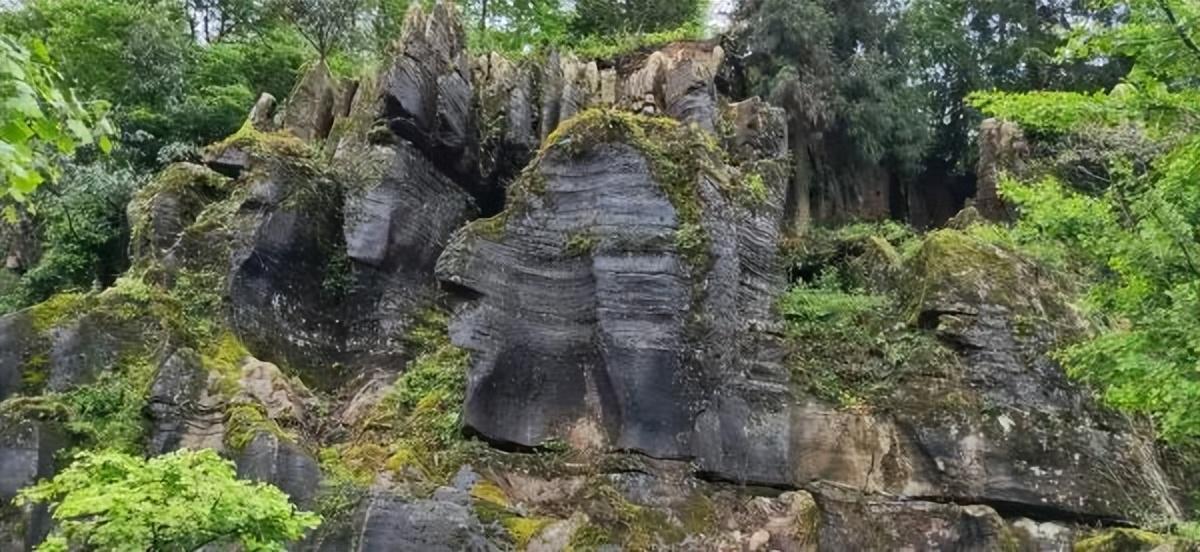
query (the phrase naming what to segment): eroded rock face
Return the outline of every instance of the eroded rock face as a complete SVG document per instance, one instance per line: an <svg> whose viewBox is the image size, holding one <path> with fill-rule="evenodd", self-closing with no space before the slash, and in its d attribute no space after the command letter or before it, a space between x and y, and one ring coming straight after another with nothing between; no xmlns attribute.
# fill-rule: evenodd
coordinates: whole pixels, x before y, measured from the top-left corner
<svg viewBox="0 0 1200 552"><path fill-rule="evenodd" d="M297 506L307 509L312 508L322 477L321 470L315 459L300 447L267 431L260 431L251 440L238 456L238 477L264 482L274 485L286 493Z"/></svg>
<svg viewBox="0 0 1200 552"><path fill-rule="evenodd" d="M153 424L148 447L153 454L163 454L178 449L191 430L190 425L199 412L208 383L209 375L197 353L189 349L181 349L170 355L160 366L150 389L148 409Z"/></svg>
<svg viewBox="0 0 1200 552"><path fill-rule="evenodd" d="M769 277L775 233L768 216L761 220L722 191L725 167L715 160L710 172L664 184L658 180L663 159L654 159L626 141L605 135L604 125L630 125L598 112L580 129L569 130L537 163L525 183L523 204L501 217L473 225L463 232L439 262L439 277L480 298L458 316L452 329L455 342L475 352L466 406L466 424L492 440L534 447L550 439L562 439L581 447L631 449L666 458L690 456L695 420L712 398L713 382L724 376L721 358L732 353L738 334L770 300L755 293L782 283ZM764 183L762 210L768 213L778 193ZM688 140L683 135L657 134L656 139ZM700 140L699 130L678 130ZM702 246L685 241L692 232ZM702 148L686 155L705 156Z"/></svg>
<svg viewBox="0 0 1200 552"><path fill-rule="evenodd" d="M904 285L922 322L955 354L951 357L907 371L886 397L866 410L839 408L776 388L769 401L760 391L727 393L701 420L707 437L699 458L700 466L723 478L799 487L819 482L910 499L992 504L1002 509L1050 519L1137 520L1148 512L1170 518L1180 515L1164 473L1155 458L1152 443L1127 420L1095 404L1089 392L1068 380L1060 367L1047 356L1058 340L1081 330L1079 321L1063 300L1064 293L1027 260L949 230L928 236L921 252L906 267Z"/></svg>
<svg viewBox="0 0 1200 552"><path fill-rule="evenodd" d="M28 312L22 312L0 317L0 402L19 392L24 386L26 364L35 336L32 318Z"/></svg>
<svg viewBox="0 0 1200 552"><path fill-rule="evenodd" d="M925 502L904 502L869 499L864 501L854 500L844 502L833 499L822 500L822 522L820 544L822 550L935 550L976 551L981 552L1019 548L1007 525L996 511L986 506L963 506Z"/></svg>
<svg viewBox="0 0 1200 552"><path fill-rule="evenodd" d="M353 166L357 174L345 200L343 234L346 246L345 255L352 265L345 318L349 327L347 348L358 353L358 364L386 368L395 366L404 352L403 338L414 314L426 307L438 292L432 276L435 263L454 230L466 223L475 210L471 197L441 173L411 144L402 142L398 144L368 146L338 159L337 163Z"/></svg>
<svg viewBox="0 0 1200 552"><path fill-rule="evenodd" d="M458 178L469 179L478 175L478 147L475 114L472 108L473 91L470 58L466 51L465 34L458 19L453 16L453 4L438 1L428 15L418 11L406 19L401 51L380 81L381 103L377 112L397 136L418 146L449 173Z"/></svg>
<svg viewBox="0 0 1200 552"><path fill-rule="evenodd" d="M879 282L894 282L910 298L920 326L948 351L945 358L909 369L882 403L865 410L843 409L798 392L786 365L772 305L783 286L774 249L782 222L780 188L768 187L767 202L749 210L722 195L716 179L699 178L689 189L704 206L698 224L707 234L699 264L678 239L689 223L677 189L660 186L657 159L638 148L636 138L591 135L583 128L567 128L536 162L517 193L521 200L503 216L473 224L460 234L439 262L439 276L470 300L451 325L454 342L473 352L465 415L466 425L489 440L532 448L557 439L583 449L638 451L657 458L691 459L712 478L793 488L828 483L906 499L988 504L1044 518L1134 521L1149 512L1170 518L1180 515L1152 446L1129 422L1098 406L1048 355L1058 342L1083 330L1062 289L1020 257L954 232L932 234L916 258ZM969 539L975 523L956 518L949 539Z"/></svg>
<svg viewBox="0 0 1200 552"><path fill-rule="evenodd" d="M498 549L487 541L483 527L470 507L470 498L461 492L448 489L439 492L440 496L425 500L412 500L385 493L375 493L368 497L356 516L355 533L346 549L361 552L389 551L408 552L490 552ZM446 494L461 494L457 498Z"/></svg>
<svg viewBox="0 0 1200 552"><path fill-rule="evenodd" d="M16 507L11 503L18 491L42 479L53 476L55 471L55 454L68 443L60 429L49 423L0 416L0 545L9 545L5 549L30 549L44 539L51 527L50 516L44 506Z"/></svg>
<svg viewBox="0 0 1200 552"><path fill-rule="evenodd" d="M282 126L301 139L307 141L323 140L328 136L336 117L345 115L344 109L346 92L344 87L330 72L324 61L320 61L305 73L290 95L287 106L282 116ZM256 127L261 128L266 125L264 114L269 111L270 104L262 104L262 98L251 113L249 120L253 124L258 120Z"/></svg>

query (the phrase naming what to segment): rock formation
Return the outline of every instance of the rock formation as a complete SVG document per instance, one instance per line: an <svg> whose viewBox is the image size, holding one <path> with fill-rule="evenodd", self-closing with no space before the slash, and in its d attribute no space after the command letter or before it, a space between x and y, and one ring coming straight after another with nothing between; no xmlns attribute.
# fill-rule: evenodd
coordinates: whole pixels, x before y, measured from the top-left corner
<svg viewBox="0 0 1200 552"><path fill-rule="evenodd" d="M55 470L54 452L82 443L60 399L119 378L145 387L141 449L154 454L185 448L215 448L237 463L240 475L274 484L327 521L297 549L314 550L657 550L1064 550L1101 528L1180 519L1188 509L1141 424L1097 404L1087 389L1066 377L1051 352L1089 328L1069 303L1070 285L1044 266L957 229L914 238L904 255L889 236L871 235L790 271L794 139L783 111L759 99L724 98L716 90L725 52L715 43L677 43L613 60L584 60L562 51L540 63L469 54L452 6L439 1L430 12L412 11L392 64L357 82L339 82L322 63L312 68L278 115L264 97L241 132L207 149L203 164L176 164L163 171L130 205L132 270L108 291L65 295L0 320L0 501ZM829 269L851 275L857 287L891 299L871 345L798 333L782 302L789 286ZM0 506L0 550L29 548L48 531L46 512Z"/></svg>

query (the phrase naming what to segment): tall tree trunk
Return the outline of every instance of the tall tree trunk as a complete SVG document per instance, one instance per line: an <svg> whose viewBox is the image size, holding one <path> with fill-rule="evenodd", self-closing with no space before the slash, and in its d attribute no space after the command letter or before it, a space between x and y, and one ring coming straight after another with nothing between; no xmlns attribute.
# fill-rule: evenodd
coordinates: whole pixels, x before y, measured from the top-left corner
<svg viewBox="0 0 1200 552"><path fill-rule="evenodd" d="M812 139L811 132L806 125L798 121L793 121L789 139L793 163L793 173L786 199L785 209L786 233L792 237L799 237L805 234L811 226L813 218L812 211L812 194L816 175L811 151Z"/></svg>

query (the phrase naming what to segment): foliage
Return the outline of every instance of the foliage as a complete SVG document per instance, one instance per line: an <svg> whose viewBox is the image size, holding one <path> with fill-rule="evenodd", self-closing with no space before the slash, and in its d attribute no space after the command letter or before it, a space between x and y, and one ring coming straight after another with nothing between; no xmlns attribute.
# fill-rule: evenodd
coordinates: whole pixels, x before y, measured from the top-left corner
<svg viewBox="0 0 1200 552"><path fill-rule="evenodd" d="M703 12L707 3L699 0L674 1L658 0L615 1L611 0L587 0L571 4L558 0L473 0L464 3L465 16L473 25L468 26L470 48L476 52L499 51L515 57L538 54L554 48L569 50L584 58L609 59L628 53L676 41L698 39L704 35Z"/></svg>
<svg viewBox="0 0 1200 552"><path fill-rule="evenodd" d="M40 302L61 291L71 289L88 289L96 282L106 285L114 281L117 275L126 268L125 249L128 232L125 207L132 195L144 182L145 176L131 170L99 162L84 165L66 164L60 180L44 187L30 201L40 236L46 245L45 251L38 263L25 273L7 296L0 296L0 313Z"/></svg>
<svg viewBox="0 0 1200 552"><path fill-rule="evenodd" d="M1000 191L1021 213L1013 234L1023 244L1053 244L1094 279L1085 302L1102 327L1096 336L1063 350L1060 356L1071 374L1098 387L1108 403L1155 418L1165 439L1178 443L1200 437L1200 380L1195 369L1200 363L1200 323L1194 313L1200 310L1200 194L1195 183L1200 174L1200 130L1194 113L1196 92L1194 63L1178 63L1178 59L1200 59L1200 50L1193 48L1194 27L1183 27L1195 9L1181 2L1128 1L1128 22L1098 27L1072 37L1064 51L1085 61L1099 57L1129 56L1135 64L1126 81L1107 94L984 94L975 96L976 103L985 109L1056 134L1137 126L1166 151L1144 169L1135 170L1124 153L1111 154L1106 185L1099 189L1073 190L1057 179L1048 178L1028 183L1007 182Z"/></svg>
<svg viewBox="0 0 1200 552"><path fill-rule="evenodd" d="M408 342L416 357L397 382L387 400L388 406L400 413L402 421L399 428L405 448L418 456L408 459L417 461L427 473L448 473L458 467L444 459L453 457L453 445L461 440L462 423L461 408L465 400L468 354L450 343L447 335L448 315L438 311L428 311L409 332Z"/></svg>
<svg viewBox="0 0 1200 552"><path fill-rule="evenodd" d="M913 87L902 49L907 37L903 28L895 24L897 14L883 2L872 0L749 0L742 3L737 17L745 23L740 38L750 55L752 90L786 107L794 124L808 132L828 132L833 140L845 142L856 159L870 163L886 161L905 173L914 173L927 145L927 135L920 91Z"/></svg>
<svg viewBox="0 0 1200 552"><path fill-rule="evenodd" d="M21 491L18 503L50 503L56 524L54 534L37 549L43 551L64 551L70 549L145 550L195 550L207 545L239 545L248 550L284 550L284 543L297 540L320 523L320 518L310 513L298 512L281 491L270 485L237 481L234 466L210 450L182 451L147 460L117 452L81 453L71 465L52 479Z"/></svg>
<svg viewBox="0 0 1200 552"><path fill-rule="evenodd" d="M701 0L576 0L574 8L574 14L570 23L571 30L575 36L598 36L628 33L656 33L702 22L708 2Z"/></svg>
<svg viewBox="0 0 1200 552"><path fill-rule="evenodd" d="M301 34L316 51L322 60L326 59L332 52L350 40L356 24L356 19L362 6L361 0L281 0L282 8L286 18L299 30Z"/></svg>
<svg viewBox="0 0 1200 552"><path fill-rule="evenodd" d="M43 39L65 79L88 96L107 99L115 106L112 116L122 129L120 153L141 166L154 166L159 148L170 143L205 144L235 131L259 94L266 91L282 99L294 84L298 69L311 53L295 29L278 24L272 12L255 0L198 0L151 2L120 2L112 0L31 0L17 9L0 12L0 26L13 36Z"/></svg>
<svg viewBox="0 0 1200 552"><path fill-rule="evenodd" d="M98 447L133 454L141 453L146 430L143 410L147 405L147 398L154 371L148 360L143 358L127 359L116 371L103 373L95 383L78 387L64 394L60 398L67 414L65 428L78 438L81 447Z"/></svg>
<svg viewBox="0 0 1200 552"><path fill-rule="evenodd" d="M34 39L30 48L25 48L6 36L0 36L0 97L6 98L0 105L0 198L11 197L19 201L28 197L47 179L53 180L58 174L57 157L73 155L79 146L96 144L106 154L111 148L110 135L114 129L105 117L108 107L103 101L84 105L63 83L51 60L49 51L43 42Z"/></svg>
<svg viewBox="0 0 1200 552"><path fill-rule="evenodd" d="M913 76L927 91L927 118L934 131L933 144L927 164L935 171L957 174L972 171L976 160L974 136L982 117L963 100L970 92L981 90L1026 91L1040 89L1075 91L1113 85L1128 67L1122 57L1098 57L1088 62L1055 57L1056 50L1064 46L1066 34L1114 20L1116 12L1095 2L1072 0L1049 2L1031 2L1024 0L914 0L903 15L902 24L908 28L911 39L906 47L907 57L913 61Z"/></svg>

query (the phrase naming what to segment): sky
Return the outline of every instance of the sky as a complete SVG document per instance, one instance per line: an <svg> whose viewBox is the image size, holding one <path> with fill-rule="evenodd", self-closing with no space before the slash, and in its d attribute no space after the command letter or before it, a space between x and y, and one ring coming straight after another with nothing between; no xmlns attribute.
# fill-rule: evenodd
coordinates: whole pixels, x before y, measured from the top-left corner
<svg viewBox="0 0 1200 552"><path fill-rule="evenodd" d="M734 8L735 0L712 0L709 7L709 24L715 30L723 30L729 25L729 15Z"/></svg>

